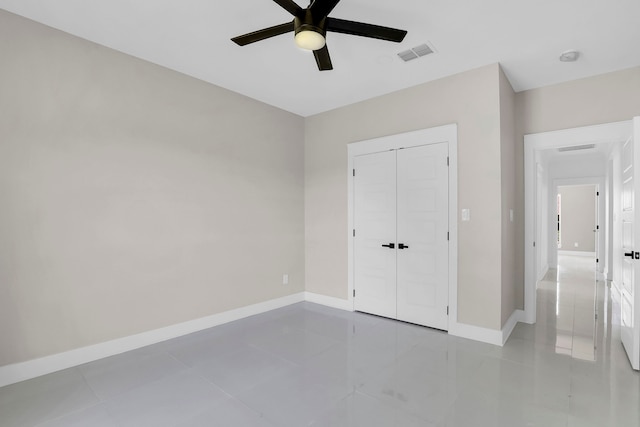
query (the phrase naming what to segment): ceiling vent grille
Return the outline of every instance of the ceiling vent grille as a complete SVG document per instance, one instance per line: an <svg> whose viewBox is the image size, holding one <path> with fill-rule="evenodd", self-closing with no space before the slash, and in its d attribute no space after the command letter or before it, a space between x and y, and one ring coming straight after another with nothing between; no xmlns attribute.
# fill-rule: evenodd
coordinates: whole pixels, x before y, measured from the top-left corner
<svg viewBox="0 0 640 427"><path fill-rule="evenodd" d="M425 43L408 50L398 53L399 57L406 62L416 59L420 57L426 56L435 52L434 48L428 44Z"/></svg>
<svg viewBox="0 0 640 427"><path fill-rule="evenodd" d="M595 144L585 144L587 145L583 145L564 147L558 148L559 153L560 152L575 151L582 150L591 149L595 148Z"/></svg>

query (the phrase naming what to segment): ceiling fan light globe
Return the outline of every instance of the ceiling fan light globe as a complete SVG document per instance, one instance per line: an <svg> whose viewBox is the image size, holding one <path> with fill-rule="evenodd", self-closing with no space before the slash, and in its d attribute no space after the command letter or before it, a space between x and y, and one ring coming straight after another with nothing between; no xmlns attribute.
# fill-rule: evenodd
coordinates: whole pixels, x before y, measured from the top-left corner
<svg viewBox="0 0 640 427"><path fill-rule="evenodd" d="M298 47L302 49L309 50L313 51L321 49L325 46L326 41L324 36L316 31L308 30L304 30L298 32L295 36L295 42Z"/></svg>

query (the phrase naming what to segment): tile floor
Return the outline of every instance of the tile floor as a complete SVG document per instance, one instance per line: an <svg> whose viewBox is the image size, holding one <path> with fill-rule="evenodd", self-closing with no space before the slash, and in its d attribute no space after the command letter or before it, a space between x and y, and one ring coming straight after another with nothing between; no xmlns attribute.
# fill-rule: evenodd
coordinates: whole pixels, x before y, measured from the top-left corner
<svg viewBox="0 0 640 427"><path fill-rule="evenodd" d="M43 427L182 426L405 426L468 427L569 426L592 427L640 425L640 375L631 370L619 340L617 306L604 282L594 282L591 258L561 257L560 269L550 271L538 289L538 324L530 325L519 324L503 348L449 336L445 333L359 313L344 312L308 303L302 303L131 352L0 389L0 427L33 426ZM599 318L594 322L594 306Z"/></svg>

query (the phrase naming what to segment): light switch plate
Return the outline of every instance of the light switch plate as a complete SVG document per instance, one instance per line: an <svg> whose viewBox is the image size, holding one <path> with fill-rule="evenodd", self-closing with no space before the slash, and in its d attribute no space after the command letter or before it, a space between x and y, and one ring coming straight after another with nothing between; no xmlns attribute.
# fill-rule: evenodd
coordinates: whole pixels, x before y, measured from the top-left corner
<svg viewBox="0 0 640 427"><path fill-rule="evenodd" d="M470 221L470 209L462 209L461 214L462 217L462 221Z"/></svg>

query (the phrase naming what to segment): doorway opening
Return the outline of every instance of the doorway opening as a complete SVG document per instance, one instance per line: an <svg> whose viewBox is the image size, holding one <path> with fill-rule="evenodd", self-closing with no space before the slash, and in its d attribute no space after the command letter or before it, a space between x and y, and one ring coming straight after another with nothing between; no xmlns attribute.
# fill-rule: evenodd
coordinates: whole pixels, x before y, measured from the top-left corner
<svg viewBox="0 0 640 427"><path fill-rule="evenodd" d="M525 320L529 323L536 323L537 313L537 290L541 264L553 255L553 251L546 254L535 246L545 232L544 224L540 222L541 200L540 194L545 192L538 187L546 185L544 181L536 178L546 175L540 172L540 164L546 152L580 151L584 148L609 147L604 164L606 185L599 186L606 191L603 213L604 238L597 246L596 253L600 252L605 265L598 265L598 272L605 281L604 293L613 296L609 301L618 300L619 306L613 310L618 312L618 330L616 340L622 343L633 369L640 370L640 293L635 291L635 278L640 276L640 252L636 251L634 243L640 242L640 215L634 207L634 200L640 199L640 188L637 184L637 170L634 166L640 164L640 150L636 149L640 141L640 116L628 121L529 135L525 136ZM593 172L603 164L593 167L585 167L587 162L583 159L565 165L565 171L587 170ZM547 262L547 270L549 265L554 266L557 262Z"/></svg>
<svg viewBox="0 0 640 427"><path fill-rule="evenodd" d="M602 253L603 260L607 258L604 253L609 245L604 244L611 239L611 216L606 207L612 199L609 183L612 178L609 159L610 147L627 140L632 129L631 121L614 123L528 135L524 137L525 195L525 283L524 295L525 323L536 323L537 312L536 291L538 283L552 267L558 264L558 251L557 208L557 194L555 190L558 186L595 184L606 193L600 197L599 216L602 220L600 230L605 238L601 239L595 251ZM602 262L599 266L599 274L611 266ZM590 150L578 150L574 148L590 146Z"/></svg>
<svg viewBox="0 0 640 427"><path fill-rule="evenodd" d="M594 184L586 184L584 185L558 185L556 193L556 199L557 235L556 242L558 252L566 255L591 256L597 263L599 236L598 211L599 193L598 186Z"/></svg>

